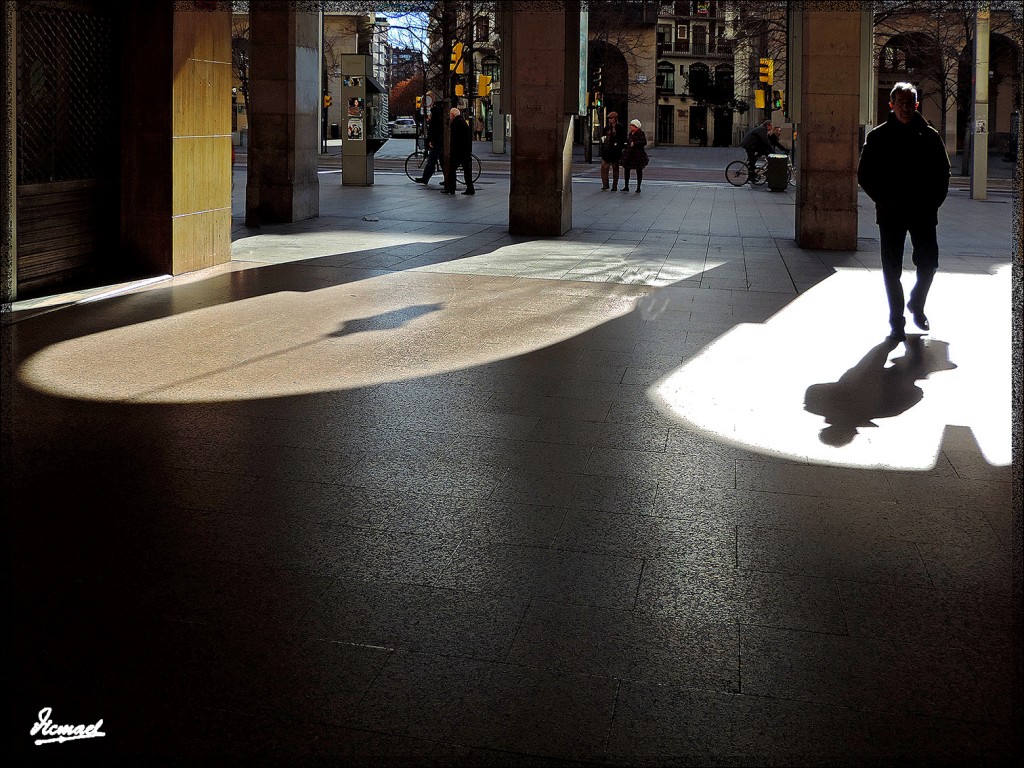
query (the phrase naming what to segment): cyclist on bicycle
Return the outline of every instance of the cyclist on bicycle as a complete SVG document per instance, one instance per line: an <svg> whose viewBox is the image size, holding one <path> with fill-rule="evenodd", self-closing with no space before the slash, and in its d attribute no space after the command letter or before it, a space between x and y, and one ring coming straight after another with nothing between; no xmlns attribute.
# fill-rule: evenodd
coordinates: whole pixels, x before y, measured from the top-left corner
<svg viewBox="0 0 1024 768"><path fill-rule="evenodd" d="M748 161L748 181L753 183L754 177L755 164L758 157L765 156L771 153L773 144L770 137L773 131L773 125L769 119L749 130L742 138L740 145L747 153Z"/></svg>

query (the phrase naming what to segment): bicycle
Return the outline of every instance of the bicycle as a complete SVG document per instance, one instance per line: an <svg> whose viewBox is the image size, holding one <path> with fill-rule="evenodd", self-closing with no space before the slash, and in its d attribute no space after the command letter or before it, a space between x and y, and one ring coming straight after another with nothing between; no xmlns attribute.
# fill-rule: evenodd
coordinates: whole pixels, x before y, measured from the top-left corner
<svg viewBox="0 0 1024 768"><path fill-rule="evenodd" d="M748 160L736 160L728 164L725 171L727 181L734 186L741 187L749 181L753 186L761 186L767 182L767 156L761 156L756 159L753 174L749 173Z"/></svg>
<svg viewBox="0 0 1024 768"><path fill-rule="evenodd" d="M726 177L730 184L739 187L750 181L755 186L764 185L767 181L767 157L761 156L756 159L754 171L752 180L748 178L748 164L746 160L737 160L728 164L726 170ZM794 168L791 156L787 156L787 186L795 186Z"/></svg>
<svg viewBox="0 0 1024 768"><path fill-rule="evenodd" d="M427 150L418 147L406 158L404 166L405 172L411 180L422 177L428 154ZM475 184L481 175L482 167L479 159L475 154L471 154L472 179ZM436 172L444 176L443 156L438 159ZM463 173L456 172L456 182L461 185L465 183Z"/></svg>

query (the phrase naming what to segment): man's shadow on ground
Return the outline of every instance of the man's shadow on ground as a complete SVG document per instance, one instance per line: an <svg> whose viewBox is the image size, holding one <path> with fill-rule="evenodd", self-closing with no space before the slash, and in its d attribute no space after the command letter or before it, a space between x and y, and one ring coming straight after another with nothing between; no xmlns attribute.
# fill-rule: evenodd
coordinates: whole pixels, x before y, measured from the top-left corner
<svg viewBox="0 0 1024 768"><path fill-rule="evenodd" d="M950 361L948 342L933 340L926 344L921 335L908 335L903 356L894 359L891 366L885 367L889 354L900 342L888 339L873 348L836 382L810 385L805 393L805 411L823 416L828 425L819 435L823 443L838 447L851 443L861 427L877 427L873 420L896 416L908 410L923 399L924 391L915 384L935 372L956 369L956 365Z"/></svg>

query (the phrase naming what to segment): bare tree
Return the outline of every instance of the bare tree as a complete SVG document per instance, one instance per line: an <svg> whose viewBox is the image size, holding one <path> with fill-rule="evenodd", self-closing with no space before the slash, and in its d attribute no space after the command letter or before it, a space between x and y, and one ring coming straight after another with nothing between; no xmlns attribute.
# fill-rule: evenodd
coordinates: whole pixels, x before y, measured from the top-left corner
<svg viewBox="0 0 1024 768"><path fill-rule="evenodd" d="M875 51L875 59L880 71L903 75L921 88L923 101L934 103L940 116L940 135L948 135L948 116L958 112L968 113L973 100L972 86L977 3L973 0L876 0L874 17L875 31L879 39ZM990 0L990 33L1012 35L1014 29L1012 0ZM970 135L968 131L957 139L967 141Z"/></svg>
<svg viewBox="0 0 1024 768"><path fill-rule="evenodd" d="M774 63L774 88L784 81L788 67L789 3L784 0L737 0L734 4L733 39L738 51L747 51L747 61L738 63L743 69L735 78L736 82L743 84L745 90L736 94L729 105L741 113L746 111L746 105L753 101L755 91L761 87L759 77L760 59L767 58ZM765 104L766 115L771 115L771 104Z"/></svg>
<svg viewBox="0 0 1024 768"><path fill-rule="evenodd" d="M606 72L610 57L616 50L625 60L627 71L640 71L654 56L654 38L651 33L650 10L647 3L613 2L590 2L583 5L588 14L589 48L588 62L591 69L602 67ZM623 94L629 104L652 103L656 98L654 90L635 80L626 78Z"/></svg>
<svg viewBox="0 0 1024 768"><path fill-rule="evenodd" d="M232 70L234 77L241 83L238 87L247 112L249 101L249 80L250 42L248 13L244 14L232 14L231 42L232 46Z"/></svg>

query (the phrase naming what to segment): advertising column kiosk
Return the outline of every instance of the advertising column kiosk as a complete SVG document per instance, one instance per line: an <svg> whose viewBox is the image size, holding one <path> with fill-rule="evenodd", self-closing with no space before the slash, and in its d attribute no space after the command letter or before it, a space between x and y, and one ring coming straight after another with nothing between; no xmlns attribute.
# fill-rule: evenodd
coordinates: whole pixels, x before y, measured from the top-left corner
<svg viewBox="0 0 1024 768"><path fill-rule="evenodd" d="M341 129L342 137L342 185L371 186L374 182L374 155L387 140L387 124L386 115L382 114L384 87L372 76L369 56L358 54L343 54L342 59L342 86L341 91L343 112Z"/></svg>

